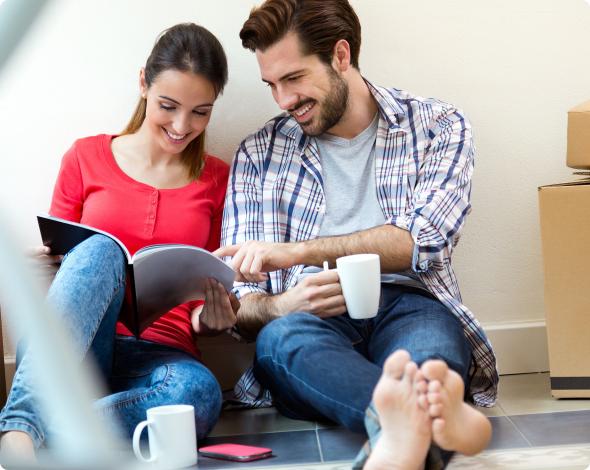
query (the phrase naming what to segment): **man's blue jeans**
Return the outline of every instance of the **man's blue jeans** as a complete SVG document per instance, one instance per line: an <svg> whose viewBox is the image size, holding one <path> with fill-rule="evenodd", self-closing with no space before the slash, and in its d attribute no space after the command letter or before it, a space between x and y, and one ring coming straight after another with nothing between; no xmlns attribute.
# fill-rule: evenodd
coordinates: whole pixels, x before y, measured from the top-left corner
<svg viewBox="0 0 590 470"><path fill-rule="evenodd" d="M209 432L217 420L220 412L222 399L220 387L212 373L194 357L177 349L131 337L115 336L115 326L122 304L125 287L125 259L119 247L107 237L96 235L79 244L65 257L48 294L48 301L62 317L74 340L77 354L81 360L88 356L93 357L111 393L95 402L97 412L118 422L125 435L130 437L137 423L146 418L146 410L151 407L170 404L190 404L194 406L198 438L202 438ZM18 366L6 405L0 414L0 432L15 430L28 433L37 447L60 430L48 429L34 395L40 392L32 384L31 377L30 356L25 352Z"/></svg>
<svg viewBox="0 0 590 470"><path fill-rule="evenodd" d="M380 377L385 359L397 349L406 349L418 365L429 359L442 359L467 382L471 359L471 349L458 319L437 300L426 292L416 288L383 284L379 314L370 320L354 320L345 314L325 320L308 313L293 313L272 321L262 329L257 339L256 356L254 371L256 378L271 391L277 409L288 417L311 420L326 418L356 432L364 432L365 412L371 401L373 391Z"/></svg>

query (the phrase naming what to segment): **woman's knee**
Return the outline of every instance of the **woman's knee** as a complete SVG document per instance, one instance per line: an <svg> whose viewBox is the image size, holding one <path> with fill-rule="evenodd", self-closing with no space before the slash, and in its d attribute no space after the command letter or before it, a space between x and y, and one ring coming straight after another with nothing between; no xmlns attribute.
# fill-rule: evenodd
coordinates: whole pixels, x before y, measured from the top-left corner
<svg viewBox="0 0 590 470"><path fill-rule="evenodd" d="M168 403L162 404L188 404L194 407L196 425L198 438L203 438L209 433L219 418L222 404L222 395L221 388L213 373L197 360L188 360L175 363L168 366Z"/></svg>
<svg viewBox="0 0 590 470"><path fill-rule="evenodd" d="M96 234L81 242L66 255L62 263L62 267L74 264L77 270L91 269L95 272L112 273L117 278L121 278L124 274L124 269L126 264L126 260L122 250L118 244L108 237L100 234Z"/></svg>

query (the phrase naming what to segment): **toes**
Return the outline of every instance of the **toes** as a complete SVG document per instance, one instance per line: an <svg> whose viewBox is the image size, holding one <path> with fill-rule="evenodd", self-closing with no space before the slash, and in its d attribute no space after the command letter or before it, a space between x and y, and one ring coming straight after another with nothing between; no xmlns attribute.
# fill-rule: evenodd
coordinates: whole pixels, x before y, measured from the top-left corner
<svg viewBox="0 0 590 470"><path fill-rule="evenodd" d="M430 392L426 394L429 403L434 405L435 404L443 404L442 397L442 395L438 392Z"/></svg>
<svg viewBox="0 0 590 470"><path fill-rule="evenodd" d="M396 379L400 379L404 373L404 369L406 364L410 362L410 356L408 352L404 350L397 350L388 357L384 364L383 370L385 375L386 374L392 378Z"/></svg>
<svg viewBox="0 0 590 470"><path fill-rule="evenodd" d="M428 411L429 415L433 418L439 418L442 414L443 409L443 405L441 404L430 404Z"/></svg>
<svg viewBox="0 0 590 470"><path fill-rule="evenodd" d="M428 411L430 404L426 395L424 394L419 394L418 397L417 402L418 400L418 404L422 410L427 411Z"/></svg>
<svg viewBox="0 0 590 470"><path fill-rule="evenodd" d="M445 428L445 420L441 418L437 418L433 420L432 425L432 430L433 434L441 434L444 432Z"/></svg>
<svg viewBox="0 0 590 470"><path fill-rule="evenodd" d="M415 381L414 386L415 389L417 393L422 394L426 394L428 391L428 385L426 381Z"/></svg>
<svg viewBox="0 0 590 470"><path fill-rule="evenodd" d="M440 360L428 360L422 364L421 368L420 368L426 378L430 381L437 380L443 383L445 378L449 369L447 365L444 361Z"/></svg>
<svg viewBox="0 0 590 470"><path fill-rule="evenodd" d="M418 368L415 375L414 379L416 384L423 383L427 383L427 381L422 371Z"/></svg>
<svg viewBox="0 0 590 470"><path fill-rule="evenodd" d="M447 391L451 399L458 401L463 401L464 389L464 385L463 380L459 374L453 370L449 370L447 375L443 383L444 387Z"/></svg>
<svg viewBox="0 0 590 470"><path fill-rule="evenodd" d="M415 374L414 379L414 389L418 395L425 395L428 391L428 384L423 374L420 369L418 369Z"/></svg>
<svg viewBox="0 0 590 470"><path fill-rule="evenodd" d="M418 369L416 364L413 362L409 362L405 365L403 375L403 380L409 385L414 383L414 378L416 373Z"/></svg>
<svg viewBox="0 0 590 470"><path fill-rule="evenodd" d="M439 393L442 389L442 383L437 380L433 380L435 381L428 382L427 388L429 393Z"/></svg>

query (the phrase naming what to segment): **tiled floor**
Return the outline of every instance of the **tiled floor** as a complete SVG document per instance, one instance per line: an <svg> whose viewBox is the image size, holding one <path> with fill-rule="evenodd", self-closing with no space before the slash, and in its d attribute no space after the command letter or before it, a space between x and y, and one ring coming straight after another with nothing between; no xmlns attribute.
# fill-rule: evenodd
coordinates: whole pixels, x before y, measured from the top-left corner
<svg viewBox="0 0 590 470"><path fill-rule="evenodd" d="M550 397L548 374L502 376L500 383L500 398L496 407L483 411L490 417L494 431L493 438L488 449L476 457L455 456L448 469L536 469L569 470L590 468L590 400L556 400ZM199 469L246 468L272 468L322 470L347 470L365 438L341 428L312 422L295 421L282 417L273 409L224 412L220 421L209 438L198 445L226 442L247 444L273 448L274 458L248 463L234 463L200 457Z"/></svg>

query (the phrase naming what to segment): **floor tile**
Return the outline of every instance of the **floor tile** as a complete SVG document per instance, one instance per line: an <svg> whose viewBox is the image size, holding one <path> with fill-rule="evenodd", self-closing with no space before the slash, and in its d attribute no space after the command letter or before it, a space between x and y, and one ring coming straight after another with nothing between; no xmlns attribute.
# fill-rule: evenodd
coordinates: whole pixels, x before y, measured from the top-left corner
<svg viewBox="0 0 590 470"><path fill-rule="evenodd" d="M496 406L492 407L493 408L478 407L474 407L474 408L482 413L486 416L490 417L499 416L505 416L505 413L499 401L497 401Z"/></svg>
<svg viewBox="0 0 590 470"><path fill-rule="evenodd" d="M590 443L590 411L578 411L574 412L547 413L526 415L512 416L509 418L525 437L533 446L540 446Z"/></svg>
<svg viewBox="0 0 590 470"><path fill-rule="evenodd" d="M363 444L366 442L366 436L358 433L354 433L343 428L336 428L334 429L319 429L318 434L323 460L325 462L347 460L354 460Z"/></svg>
<svg viewBox="0 0 590 470"><path fill-rule="evenodd" d="M490 420L491 421L493 430L491 442L488 446L488 449L498 449L517 448L528 447L529 443L522 435L513 423L506 417L491 417Z"/></svg>
<svg viewBox="0 0 590 470"><path fill-rule="evenodd" d="M551 396L550 389L549 373L537 373L533 374L525 374L500 376L499 396L501 408L505 411L506 415L514 415L568 411L586 410L590 410L590 399L555 399Z"/></svg>
<svg viewBox="0 0 590 470"><path fill-rule="evenodd" d="M316 421L316 428L319 429L331 429L340 428L340 425L337 424L333 422L327 420L325 421Z"/></svg>
<svg viewBox="0 0 590 470"><path fill-rule="evenodd" d="M309 464L294 465L273 467L264 467L264 470L272 470L273 468L277 469L286 470L350 470L352 462L340 462L336 463ZM253 468L249 470L257 470L259 469Z"/></svg>
<svg viewBox="0 0 590 470"><path fill-rule="evenodd" d="M229 442L237 444L241 444L272 448L274 457L257 461L239 463L203 457L199 457L199 469L244 468L263 467L310 463L320 463L321 459L315 431L298 431L294 432L284 432L229 436L208 438L200 442L198 447Z"/></svg>
<svg viewBox="0 0 590 470"><path fill-rule="evenodd" d="M280 415L275 408L262 408L264 409L240 410L224 411L221 415L220 419L210 434L210 437L234 435L264 433L293 431L316 430L316 423L307 421L293 420Z"/></svg>
<svg viewBox="0 0 590 470"><path fill-rule="evenodd" d="M510 470L582 470L587 469L590 462L590 446L581 446L557 446L488 451L473 457L456 455L448 466L448 470L495 470L499 469Z"/></svg>

